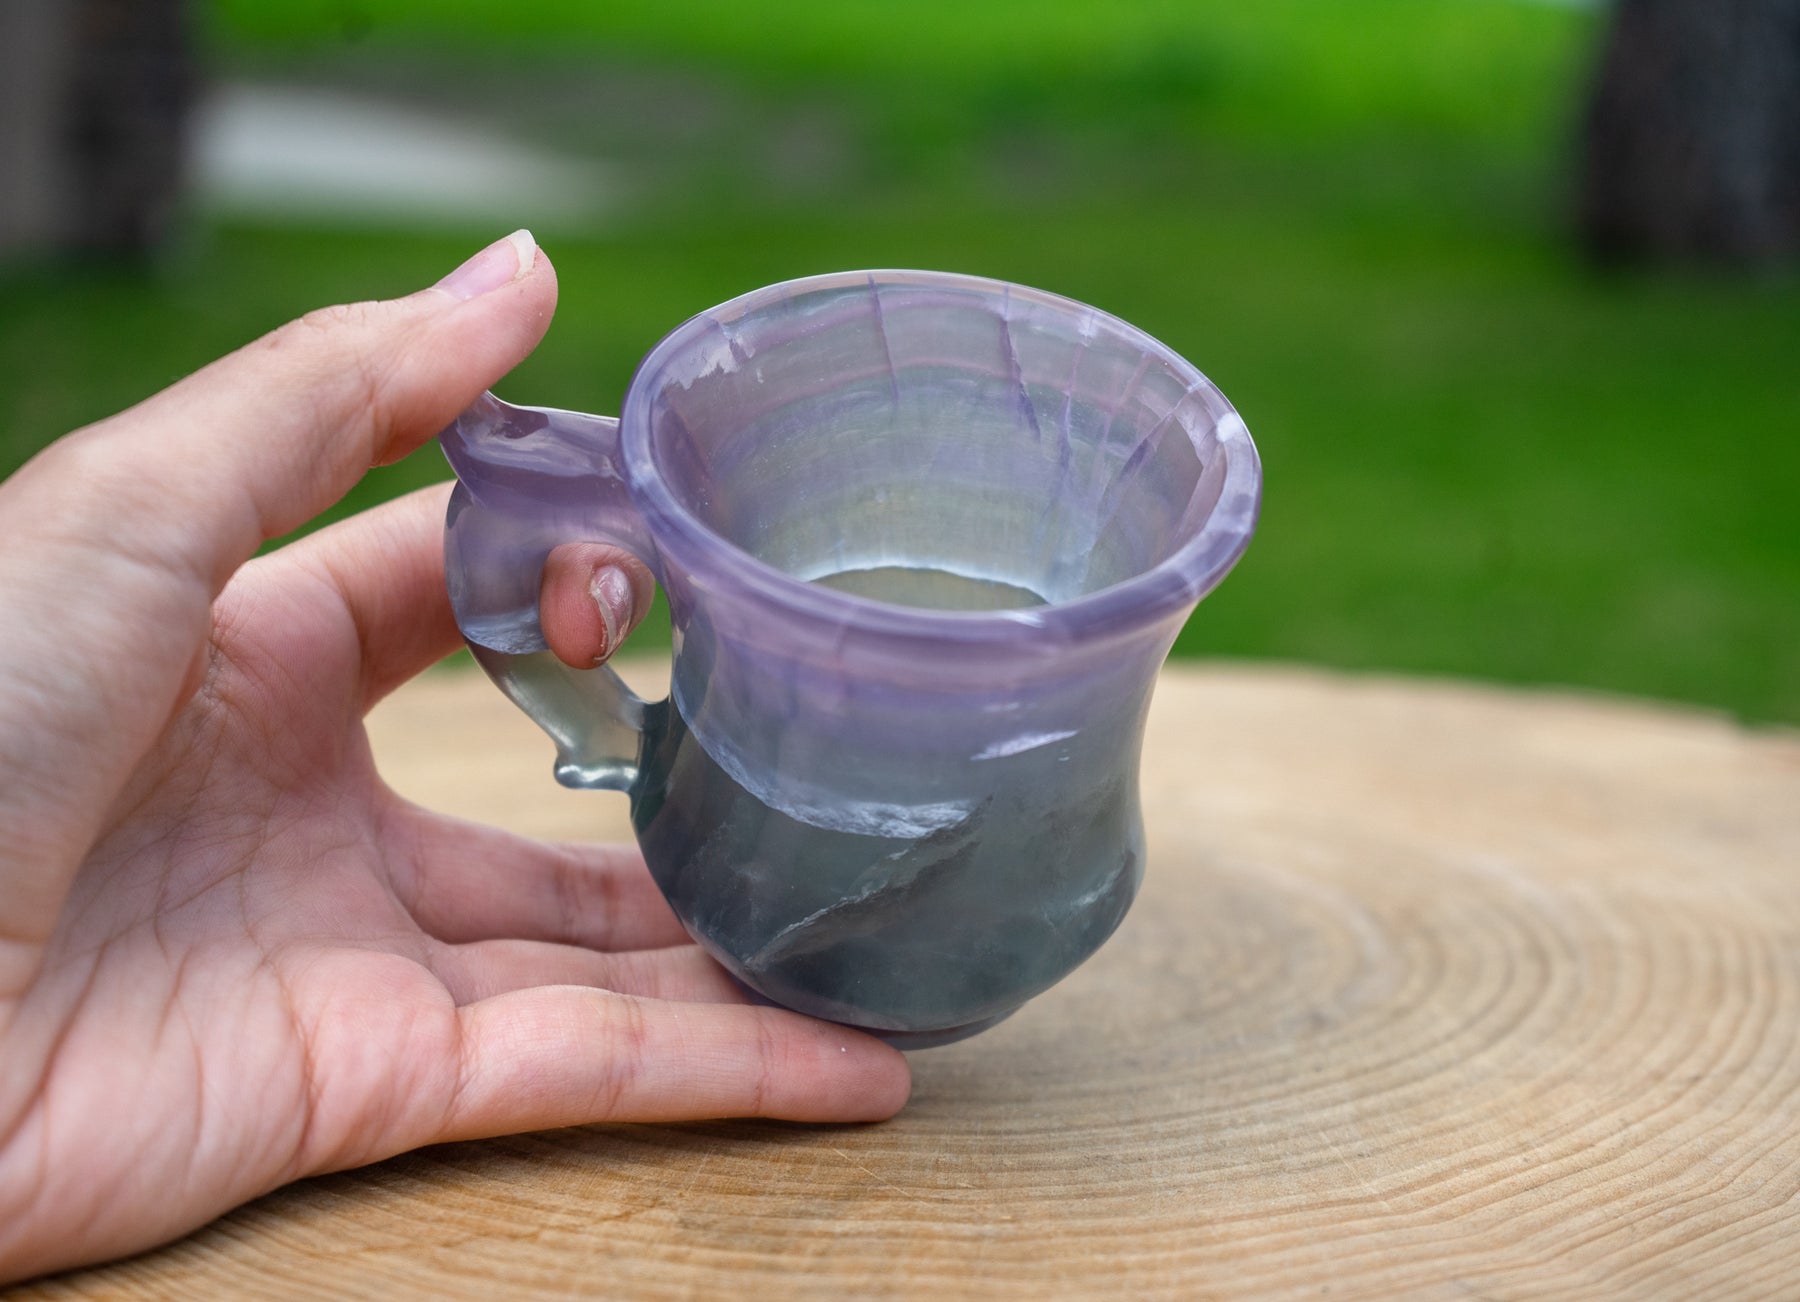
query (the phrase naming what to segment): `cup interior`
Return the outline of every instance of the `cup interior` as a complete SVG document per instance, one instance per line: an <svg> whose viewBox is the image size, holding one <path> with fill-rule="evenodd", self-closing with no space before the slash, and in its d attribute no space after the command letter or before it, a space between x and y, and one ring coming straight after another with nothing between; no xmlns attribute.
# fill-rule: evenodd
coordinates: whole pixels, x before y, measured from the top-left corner
<svg viewBox="0 0 1800 1302"><path fill-rule="evenodd" d="M626 420L640 420L656 474L675 503L713 534L786 575L901 604L968 610L1066 603L1129 580L1170 560L1203 529L1218 504L1236 442L1253 459L1235 411L1197 370L1147 335L1093 307L999 282L913 273L859 273L775 287L693 319L654 351L633 383Z"/></svg>

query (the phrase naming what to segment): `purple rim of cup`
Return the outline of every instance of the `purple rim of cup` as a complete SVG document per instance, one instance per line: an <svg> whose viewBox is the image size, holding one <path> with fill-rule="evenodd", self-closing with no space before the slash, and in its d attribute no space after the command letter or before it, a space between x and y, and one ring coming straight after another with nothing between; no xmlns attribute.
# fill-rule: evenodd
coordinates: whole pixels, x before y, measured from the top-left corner
<svg viewBox="0 0 1800 1302"><path fill-rule="evenodd" d="M747 599L764 601L776 613L827 625L854 624L873 635L940 640L966 645L1018 644L1021 627L1033 630L1034 640L1050 644L1088 643L1130 633L1190 608L1221 582L1248 547L1260 512L1262 477L1259 457L1246 427L1224 395L1193 365L1147 333L1099 309L1059 295L985 277L909 270L869 270L826 274L787 281L745 294L698 314L667 334L641 361L628 388L621 416L622 449L631 493L662 550L705 556L705 569ZM1216 436L1228 463L1217 501L1201 528L1169 557L1135 576L1065 603L1007 611L961 612L897 606L799 580L749 554L694 516L672 491L660 472L648 436L653 385L647 382L675 354L712 329L801 294L861 285L977 291L993 296L998 306L1014 298L1101 322L1164 361L1187 380L1190 391L1205 391L1230 418L1220 421Z"/></svg>

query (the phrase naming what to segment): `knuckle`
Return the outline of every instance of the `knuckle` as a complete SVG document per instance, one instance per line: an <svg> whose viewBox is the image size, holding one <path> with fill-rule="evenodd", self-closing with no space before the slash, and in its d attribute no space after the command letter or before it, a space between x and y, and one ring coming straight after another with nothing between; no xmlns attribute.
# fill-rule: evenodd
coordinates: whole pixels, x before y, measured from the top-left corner
<svg viewBox="0 0 1800 1302"><path fill-rule="evenodd" d="M312 380L326 382L339 401L328 404L326 424L341 425L344 412L356 412L355 427L363 432L365 460L369 465L379 460L393 416L391 371L398 339L394 332L404 325L387 311L388 305L375 300L319 307L277 329L267 339L272 348L297 354L288 362Z"/></svg>
<svg viewBox="0 0 1800 1302"><path fill-rule="evenodd" d="M565 943L577 943L592 938L598 949L609 949L604 910L595 918L590 918L584 897L587 892L585 876L575 856L567 851L559 855L547 878L552 896L555 922L553 939Z"/></svg>
<svg viewBox="0 0 1800 1302"><path fill-rule="evenodd" d="M274 337L291 341L310 338L319 333L331 334L360 328L368 324L377 304L367 301L343 304L335 304L313 309L277 331Z"/></svg>
<svg viewBox="0 0 1800 1302"><path fill-rule="evenodd" d="M612 1015L604 1068L599 1074L594 1113L599 1120L626 1119L636 1084L642 1073L648 1039L648 1031L643 1004L627 995L611 999Z"/></svg>
<svg viewBox="0 0 1800 1302"><path fill-rule="evenodd" d="M750 1086L749 1109L750 1115L760 1116L767 1115L767 1110L776 1093L777 1082L783 1076L787 1058L786 1042L776 1032L771 1019L767 1015L756 1018L757 1040Z"/></svg>

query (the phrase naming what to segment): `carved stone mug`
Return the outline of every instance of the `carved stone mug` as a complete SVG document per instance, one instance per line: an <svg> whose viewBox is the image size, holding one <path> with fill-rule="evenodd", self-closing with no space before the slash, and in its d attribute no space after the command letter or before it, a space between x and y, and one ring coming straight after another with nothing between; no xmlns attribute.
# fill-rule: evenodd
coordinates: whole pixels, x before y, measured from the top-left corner
<svg viewBox="0 0 1800 1302"><path fill-rule="evenodd" d="M973 277L921 272L860 272L806 278L758 290L691 319L661 341L638 367L618 419L479 400L440 436L457 478L445 538L451 596L461 631L488 675L556 741L556 778L569 786L625 791L648 868L686 927L740 982L770 1002L921 1048L987 1028L1079 965L1119 926L1146 867L1137 789L1142 730L1156 674L1185 618L1244 553L1258 514L1262 470L1239 414L1197 369L1142 332L1098 310L1037 290ZM543 564L552 547L581 540L615 542L645 561L666 592L675 636L671 692L663 702L641 701L607 668L571 670L546 651L537 610Z"/></svg>

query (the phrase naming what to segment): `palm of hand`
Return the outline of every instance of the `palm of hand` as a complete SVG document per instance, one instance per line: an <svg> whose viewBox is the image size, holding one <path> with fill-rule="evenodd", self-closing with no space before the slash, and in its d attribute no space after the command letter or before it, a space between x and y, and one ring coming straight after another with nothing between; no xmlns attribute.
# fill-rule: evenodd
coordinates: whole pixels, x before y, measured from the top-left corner
<svg viewBox="0 0 1800 1302"><path fill-rule="evenodd" d="M495 925L643 946L675 945L682 932L616 853L595 862L432 815L398 800L378 779L360 719L369 697L391 686L363 659L364 635L339 590L307 562L334 549L328 544L256 563L220 600L205 682L136 772L115 822L79 872L26 1022L55 1044L15 1142L41 1153L38 1214L80 1223L137 1199L151 1239L180 1231L203 1209L236 1203L302 1174L362 1163L426 1141L495 1128L465 1037L506 1033L499 1007L472 1025L467 1008L528 980L604 981L645 992L729 1000L729 986L694 952L641 953L623 965L571 945L487 938ZM68 1128L62 1118L109 1113L129 1130ZM437 497L401 508L430 524ZM561 905L579 909L583 888L593 897L581 917L557 918ZM470 881L476 857L491 882ZM143 1205L145 1187L165 1192Z"/></svg>

